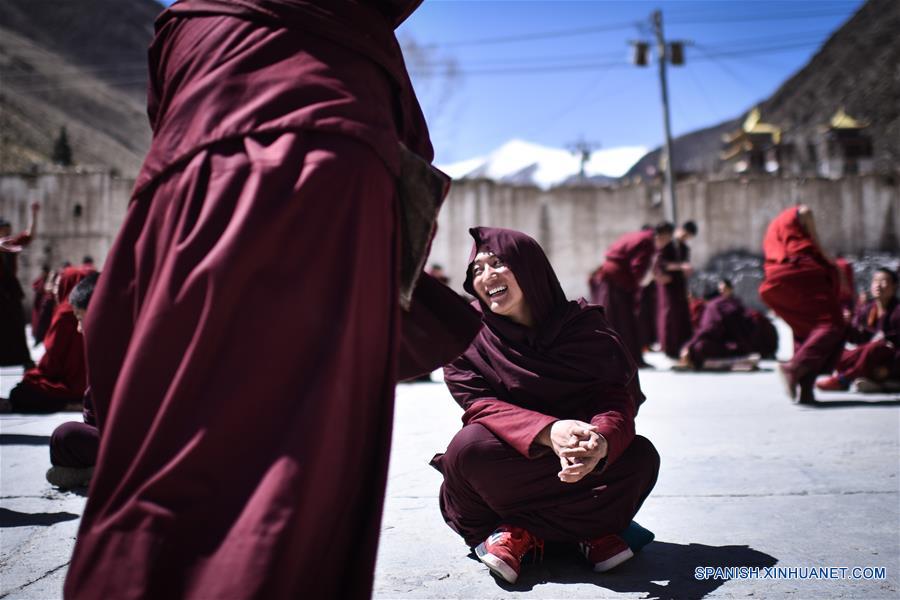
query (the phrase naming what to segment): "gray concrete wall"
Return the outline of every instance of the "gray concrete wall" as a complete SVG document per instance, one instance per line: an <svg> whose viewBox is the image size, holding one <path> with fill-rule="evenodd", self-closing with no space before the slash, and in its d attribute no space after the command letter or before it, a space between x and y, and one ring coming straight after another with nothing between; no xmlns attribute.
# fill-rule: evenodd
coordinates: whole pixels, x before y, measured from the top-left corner
<svg viewBox="0 0 900 600"><path fill-rule="evenodd" d="M664 218L658 187L646 184L631 184L613 188L562 187L544 191L533 187L517 187L477 180L455 182L441 214L430 261L444 265L454 287L460 289L471 244L466 228L475 225L507 227L521 230L535 237L543 245L569 297L587 294L587 277L602 260L605 248L621 234ZM766 177L723 180L689 180L677 184L679 221L696 220L701 234L691 244L695 264L701 267L713 256L733 249L761 253L761 241L769 221L788 205L804 202L814 209L822 242L830 251L853 254L876 250L900 255L900 189L897 184L876 176L862 176L834 180Z"/></svg>
<svg viewBox="0 0 900 600"><path fill-rule="evenodd" d="M84 255L92 255L97 266L101 268L125 214L133 185L133 180L114 177L107 172L84 172L49 173L32 176L18 175L0 175L0 215L12 222L14 234L28 227L31 203L37 201L42 205L37 222L37 235L31 245L22 251L19 257L19 276L27 295L27 303L31 301L30 283L39 275L41 265L45 263L56 269L66 260L78 265ZM76 205L82 207L80 216L75 216Z"/></svg>
<svg viewBox="0 0 900 600"><path fill-rule="evenodd" d="M480 224L518 229L532 235L544 246L569 297L585 295L587 275L602 261L605 248L619 235L664 218L658 186L647 184L627 184L616 188L562 187L547 190L476 180L455 182L440 216L430 261L444 265L454 287L460 290L471 244L468 228ZM814 209L823 243L832 251L853 254L876 250L900 255L900 187L878 176L862 176L833 180L766 177L723 180L691 180L678 183L679 220L694 219L700 227L700 236L692 244L695 263L702 267L710 257L725 251L740 249L758 252L767 223L784 207L803 200ZM20 255L20 273L24 288L36 277L43 262L56 266L64 260L75 262L90 253L101 267L127 209L133 180L116 178L105 172L65 172L35 175L0 175L0 215L11 220L16 231L26 226L30 202L40 201L43 208L38 221L39 238ZM82 217L74 217L75 204L82 205Z"/></svg>

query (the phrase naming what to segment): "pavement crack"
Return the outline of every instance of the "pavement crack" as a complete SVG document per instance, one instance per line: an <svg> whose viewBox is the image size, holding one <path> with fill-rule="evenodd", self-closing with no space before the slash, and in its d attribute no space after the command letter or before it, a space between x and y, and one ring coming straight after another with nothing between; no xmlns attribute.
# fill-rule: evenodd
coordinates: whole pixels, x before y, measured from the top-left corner
<svg viewBox="0 0 900 600"><path fill-rule="evenodd" d="M656 498L731 498L764 497L792 497L815 496L834 496L857 495L895 495L899 493L898 490L851 490L847 491L825 492L812 492L804 491L773 493L759 493L707 494L651 494Z"/></svg>
<svg viewBox="0 0 900 600"><path fill-rule="evenodd" d="M38 577L16 588L0 594L0 599L6 598L11 594L21 591L27 587L42 580L43 579L66 567L70 564L70 560L64 563L47 571Z"/></svg>

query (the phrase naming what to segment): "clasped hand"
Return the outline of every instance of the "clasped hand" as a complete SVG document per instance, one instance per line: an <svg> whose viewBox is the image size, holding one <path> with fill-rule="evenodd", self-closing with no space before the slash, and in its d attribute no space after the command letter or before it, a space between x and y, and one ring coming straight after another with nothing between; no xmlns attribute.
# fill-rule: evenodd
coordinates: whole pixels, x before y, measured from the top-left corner
<svg viewBox="0 0 900 600"><path fill-rule="evenodd" d="M567 483L575 483L592 471L607 454L608 449L606 439L599 435L597 426L578 420L560 420L555 422L543 432L541 442L552 449L560 459L561 471L557 474L560 480Z"/></svg>

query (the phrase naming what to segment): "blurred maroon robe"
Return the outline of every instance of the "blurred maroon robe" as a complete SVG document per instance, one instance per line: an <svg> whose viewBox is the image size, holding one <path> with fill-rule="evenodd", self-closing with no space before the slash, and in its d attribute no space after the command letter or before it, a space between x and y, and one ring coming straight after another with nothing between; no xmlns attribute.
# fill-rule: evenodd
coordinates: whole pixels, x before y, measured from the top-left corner
<svg viewBox="0 0 900 600"><path fill-rule="evenodd" d="M799 220L798 206L792 206L781 213L770 223L763 241L765 278L759 289L760 296L767 305L791 327L794 337L794 356L785 366L786 371L800 386L802 394L811 394L816 375L831 372L840 357L846 335L846 326L839 301L839 279L837 268L821 254Z"/></svg>
<svg viewBox="0 0 900 600"><path fill-rule="evenodd" d="M900 302L896 297L891 299L881 317L877 314L876 299L859 307L855 313L849 330L848 341L857 344L857 348L844 350L836 367L838 374L849 381L861 377L865 377L878 381L886 379L900 379ZM879 339L872 341L880 333Z"/></svg>
<svg viewBox="0 0 900 600"><path fill-rule="evenodd" d="M707 359L734 357L751 353L753 324L742 302L737 297L733 296L720 296L708 301L705 305L699 325L687 343L687 348L692 362L699 369Z"/></svg>
<svg viewBox="0 0 900 600"><path fill-rule="evenodd" d="M592 302L605 308L607 319L617 333L633 358L639 365L643 364L642 353L637 324L638 296L641 282L649 269L656 251L654 230L642 230L621 235L607 250L604 262L591 279Z"/></svg>
<svg viewBox="0 0 900 600"><path fill-rule="evenodd" d="M122 228L106 262L86 323L89 378L102 442L65 589L66 598L368 598L371 589L391 437L395 380L453 360L478 329L477 315L451 291L426 278L416 290L412 312L402 316L399 304L399 209L396 192L403 144L429 161L433 153L393 30L418 2L361 2L288 0L186 1L177 3L159 17L150 54L149 114L154 136ZM417 317L443 328L419 333L429 346L401 344L400 331L414 332ZM434 307L417 306L423 294L442 302ZM413 368L397 357L415 359Z"/></svg>
<svg viewBox="0 0 900 600"><path fill-rule="evenodd" d="M25 365L32 363L27 343L25 327L25 321L22 301L24 297L24 293L17 276L18 270L18 254L14 252L7 252L0 250L0 366ZM25 231L9 239L8 244L12 246L27 246L32 240L31 236Z"/></svg>
<svg viewBox="0 0 900 600"><path fill-rule="evenodd" d="M603 315L601 307L567 301L556 276L539 244L524 234L506 229L480 227L470 230L475 241L472 256L483 244L500 257L513 272L533 315L536 324L531 329L495 314L477 299L485 326L463 355L445 367L445 383L464 411L463 428L452 440L446 453L435 457L432 463L444 476L439 502L446 523L474 547L503 523L523 527L540 538L553 541L576 541L624 531L655 483L660 460L651 442L635 434L634 419L643 400L635 363ZM578 419L596 425L608 443L608 453L595 470L576 483L563 483L558 479L559 459L551 450L534 442L539 433L558 419ZM464 288L475 297L470 266Z"/></svg>
<svg viewBox="0 0 900 600"><path fill-rule="evenodd" d="M661 250L657 257L655 268L659 274L667 276L669 280L665 283L657 283L657 335L662 351L671 358L678 358L684 344L691 338L692 330L691 316L687 293L687 279L682 271L668 271L667 266L690 261L690 249L684 242L674 239Z"/></svg>

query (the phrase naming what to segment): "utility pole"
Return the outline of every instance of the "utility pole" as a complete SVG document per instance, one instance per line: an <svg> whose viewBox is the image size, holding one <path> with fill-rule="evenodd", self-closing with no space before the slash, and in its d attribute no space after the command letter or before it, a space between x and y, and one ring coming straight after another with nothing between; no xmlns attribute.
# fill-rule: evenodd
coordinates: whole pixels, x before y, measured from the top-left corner
<svg viewBox="0 0 900 600"><path fill-rule="evenodd" d="M674 168L672 153L672 147L670 121L670 114L668 96L666 65L670 58L668 49L664 38L662 12L658 10L653 13L652 19L657 40L657 49L663 113L665 136L665 174L667 194L665 209L667 219L677 226L677 206L673 172Z"/></svg>
<svg viewBox="0 0 900 600"><path fill-rule="evenodd" d="M680 65L684 63L683 42L679 41L666 43L663 28L663 19L661 11L657 10L650 16L657 43L657 60L659 67L659 73L661 92L665 139L663 158L665 173L664 209L667 219L677 226L677 206L674 176L674 163L672 153L672 145L667 80L667 63L671 62L674 65ZM647 42L634 42L635 50L634 63L639 66L646 66L647 62L646 58Z"/></svg>

